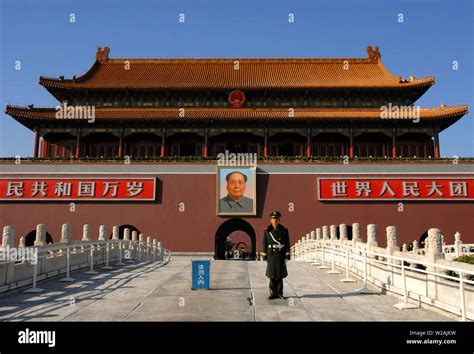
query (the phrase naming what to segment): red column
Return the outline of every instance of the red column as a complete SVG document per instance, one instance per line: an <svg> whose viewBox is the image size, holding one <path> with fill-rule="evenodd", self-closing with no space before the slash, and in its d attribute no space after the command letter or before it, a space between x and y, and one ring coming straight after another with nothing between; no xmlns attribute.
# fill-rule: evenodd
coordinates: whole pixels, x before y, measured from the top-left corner
<svg viewBox="0 0 474 354"><path fill-rule="evenodd" d="M161 157L165 157L165 153L166 149L165 151L166 135L166 131L163 127L162 131L162 135L161 150Z"/></svg>
<svg viewBox="0 0 474 354"><path fill-rule="evenodd" d="M392 130L392 157L395 158L397 157L396 140L396 130L394 127Z"/></svg>
<svg viewBox="0 0 474 354"><path fill-rule="evenodd" d="M34 148L34 158L38 158L39 146L40 135L40 131L38 129L35 133Z"/></svg>
<svg viewBox="0 0 474 354"><path fill-rule="evenodd" d="M41 141L41 145L39 155L42 158L46 157L45 156L46 140L45 142L44 137Z"/></svg>
<svg viewBox="0 0 474 354"><path fill-rule="evenodd" d="M119 158L121 158L123 157L123 153L124 149L123 150L124 140L124 136L123 132L122 132L119 138L118 155Z"/></svg>
<svg viewBox="0 0 474 354"><path fill-rule="evenodd" d="M75 157L78 158L80 157L80 153L81 149L80 150L81 142L81 132L80 128L77 132L76 149L75 153Z"/></svg>
<svg viewBox="0 0 474 354"><path fill-rule="evenodd" d="M437 128L435 128L434 135L434 152L435 158L440 158L440 154L439 137L439 133Z"/></svg>
<svg viewBox="0 0 474 354"><path fill-rule="evenodd" d="M309 157L311 156L311 129L308 128L307 131L307 143L306 152L306 156Z"/></svg>
<svg viewBox="0 0 474 354"><path fill-rule="evenodd" d="M349 157L352 158L354 157L354 146L353 142L354 138L354 132L352 128L350 130L349 139L350 137L349 152Z"/></svg>
<svg viewBox="0 0 474 354"><path fill-rule="evenodd" d="M266 129L264 129L264 157L268 157L268 130Z"/></svg>
<svg viewBox="0 0 474 354"><path fill-rule="evenodd" d="M208 129L205 129L204 134L204 150L203 154L205 158L206 157L208 156Z"/></svg>

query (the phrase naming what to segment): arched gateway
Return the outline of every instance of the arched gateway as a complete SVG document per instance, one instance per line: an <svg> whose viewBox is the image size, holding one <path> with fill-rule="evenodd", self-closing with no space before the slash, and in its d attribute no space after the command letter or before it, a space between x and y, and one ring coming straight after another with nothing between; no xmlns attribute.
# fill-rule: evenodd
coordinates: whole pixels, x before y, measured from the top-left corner
<svg viewBox="0 0 474 354"><path fill-rule="evenodd" d="M225 255L226 251L225 245L228 236L235 231L241 231L247 234L250 240L251 246L251 252L250 259L254 261L256 254L256 235L254 230L252 226L246 221L242 219L238 218L233 218L226 221L220 225L216 232L215 239L215 252L214 259L226 259Z"/></svg>

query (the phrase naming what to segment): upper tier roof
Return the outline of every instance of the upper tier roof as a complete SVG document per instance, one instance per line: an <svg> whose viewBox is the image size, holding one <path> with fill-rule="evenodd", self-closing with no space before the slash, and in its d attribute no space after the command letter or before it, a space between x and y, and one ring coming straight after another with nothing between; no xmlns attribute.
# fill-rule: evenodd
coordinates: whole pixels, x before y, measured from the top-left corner
<svg viewBox="0 0 474 354"><path fill-rule="evenodd" d="M326 88L406 88L424 86L428 87L434 83L434 77L402 79L391 74L382 63L379 48L368 46L368 58L358 58L274 59L108 59L109 48L98 49L95 63L84 75L72 79L40 77L40 84L49 89L242 89L297 89ZM238 71L233 67L238 60ZM125 69L128 61L129 69Z"/></svg>

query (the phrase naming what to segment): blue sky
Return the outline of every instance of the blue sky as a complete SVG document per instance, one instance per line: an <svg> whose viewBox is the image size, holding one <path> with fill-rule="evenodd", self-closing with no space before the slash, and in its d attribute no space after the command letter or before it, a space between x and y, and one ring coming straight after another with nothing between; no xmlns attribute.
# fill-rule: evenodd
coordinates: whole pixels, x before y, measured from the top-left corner
<svg viewBox="0 0 474 354"><path fill-rule="evenodd" d="M32 156L34 134L5 114L4 109L7 104L46 106L56 106L57 102L38 82L39 75L70 77L84 73L93 63L98 46L110 46L110 58L154 57L365 57L367 45L380 45L383 63L395 75L436 76L436 84L416 103L423 107L437 107L442 103L449 105L468 104L471 112L473 108L473 0L427 0L386 1L340 0L172 0L168 1L136 0L131 1L95 0L0 0L0 93L2 109L0 115L0 156ZM474 126L472 112L440 135L441 155L474 156ZM178 22L179 13L185 13L185 24ZM295 23L288 23L288 13L294 13ZM453 60L459 61L458 71L452 69ZM21 60L21 70L15 70L16 60ZM75 13L75 23L70 23L70 13ZM399 13L403 14L404 23L397 22Z"/></svg>

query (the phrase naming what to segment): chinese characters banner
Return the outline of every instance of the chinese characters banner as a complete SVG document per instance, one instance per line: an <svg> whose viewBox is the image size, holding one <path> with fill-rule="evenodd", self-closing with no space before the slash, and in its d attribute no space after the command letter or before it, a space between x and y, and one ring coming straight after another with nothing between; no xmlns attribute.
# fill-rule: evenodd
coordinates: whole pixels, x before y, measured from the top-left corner
<svg viewBox="0 0 474 354"><path fill-rule="evenodd" d="M474 179L466 178L430 178L428 179L422 178L342 178L338 179L332 178L318 178L319 200L409 200L467 200L474 201Z"/></svg>
<svg viewBox="0 0 474 354"><path fill-rule="evenodd" d="M18 201L27 200L84 200L95 201L136 200L140 201L149 200L155 200L155 187L156 183L155 178L143 178L139 179L131 178L123 178L119 179L109 178L60 178L54 179L44 178L24 179L0 179L0 200L14 200Z"/></svg>

